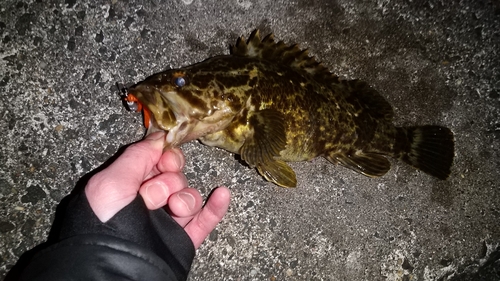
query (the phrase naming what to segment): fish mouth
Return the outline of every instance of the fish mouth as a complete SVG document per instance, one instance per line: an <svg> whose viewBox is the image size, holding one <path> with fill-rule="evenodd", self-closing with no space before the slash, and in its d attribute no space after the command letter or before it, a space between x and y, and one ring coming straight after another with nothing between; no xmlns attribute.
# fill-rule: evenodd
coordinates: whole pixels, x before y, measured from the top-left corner
<svg viewBox="0 0 500 281"><path fill-rule="evenodd" d="M174 134L173 131L179 124L176 113L172 109L173 105L167 100L163 94L154 87L139 85L135 85L137 86L130 88L125 97L125 101L127 108L131 111L142 112L143 116L144 127L147 129L145 136L147 136L158 131L166 131L167 136L171 135L170 139L172 139Z"/></svg>
<svg viewBox="0 0 500 281"><path fill-rule="evenodd" d="M126 104L129 111L141 112L142 110L143 116L144 125L148 131L151 126L151 114L149 110L145 107L143 105L135 95L128 93L125 97Z"/></svg>
<svg viewBox="0 0 500 281"><path fill-rule="evenodd" d="M172 91L164 91L148 85L138 85L130 89L125 98L126 107L131 111L142 112L143 116L144 125L147 130L145 137L157 131L166 131L165 148L175 147L184 142L191 137L190 133L197 122L189 116L190 105L183 99L178 96L176 92Z"/></svg>
<svg viewBox="0 0 500 281"><path fill-rule="evenodd" d="M134 95L127 92L124 98L126 106L129 111L134 111L138 112L142 110L143 107L142 104Z"/></svg>

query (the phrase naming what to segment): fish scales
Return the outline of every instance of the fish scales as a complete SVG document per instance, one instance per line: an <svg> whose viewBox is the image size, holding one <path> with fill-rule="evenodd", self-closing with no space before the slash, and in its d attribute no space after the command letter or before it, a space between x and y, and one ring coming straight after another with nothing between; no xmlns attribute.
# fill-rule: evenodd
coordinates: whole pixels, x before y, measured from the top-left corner
<svg viewBox="0 0 500 281"><path fill-rule="evenodd" d="M286 162L305 161L321 156L335 164L339 164L370 177L382 176L391 168L387 157L398 158L419 169L440 179L445 179L450 175L454 152L454 143L452 130L441 126L431 125L408 127L397 127L393 125L393 111L391 105L374 89L364 82L356 80L344 80L335 75L296 45L287 45L281 41L275 43L272 33L261 40L259 31L255 30L248 39L239 38L230 55L217 56L193 65L165 71L149 77L129 89L126 98L129 104L138 103L137 110L143 110L147 134L164 129L167 133L165 145L167 149L198 138L205 145L219 147L240 155L242 159L268 180L284 187L296 187L296 175Z"/></svg>

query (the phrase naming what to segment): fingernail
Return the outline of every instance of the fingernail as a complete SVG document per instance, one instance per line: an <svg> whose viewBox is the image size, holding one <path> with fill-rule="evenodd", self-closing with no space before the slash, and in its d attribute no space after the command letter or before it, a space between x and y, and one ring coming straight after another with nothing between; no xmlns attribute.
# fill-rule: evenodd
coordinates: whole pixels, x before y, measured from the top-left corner
<svg viewBox="0 0 500 281"><path fill-rule="evenodd" d="M161 207L165 205L168 199L167 188L164 184L160 183L154 183L146 187L147 200L155 207Z"/></svg>
<svg viewBox="0 0 500 281"><path fill-rule="evenodd" d="M183 165L181 160L181 156L179 155L179 151L175 149L173 149L172 152L174 152L173 161L174 161L176 166L177 166L179 170L181 170Z"/></svg>
<svg viewBox="0 0 500 281"><path fill-rule="evenodd" d="M179 192L178 194L177 192L177 197L183 202L189 211L191 211L195 206L195 200L194 196L189 193L185 192Z"/></svg>

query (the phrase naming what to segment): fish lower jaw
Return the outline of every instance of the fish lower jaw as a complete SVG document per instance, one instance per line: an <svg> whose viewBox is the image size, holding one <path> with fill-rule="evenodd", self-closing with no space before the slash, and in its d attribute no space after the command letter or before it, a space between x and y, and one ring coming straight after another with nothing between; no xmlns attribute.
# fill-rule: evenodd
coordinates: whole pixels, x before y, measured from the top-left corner
<svg viewBox="0 0 500 281"><path fill-rule="evenodd" d="M175 126L169 130L165 130L166 134L165 143L165 147L169 147L171 148L176 147L192 139L187 139L188 135L191 130L192 126L193 125L188 122L178 122L176 126Z"/></svg>
<svg viewBox="0 0 500 281"><path fill-rule="evenodd" d="M165 139L166 141L165 145L168 146L172 147L175 140L175 132L174 134L173 130L169 130L171 131L166 131L167 135L166 134L166 139Z"/></svg>

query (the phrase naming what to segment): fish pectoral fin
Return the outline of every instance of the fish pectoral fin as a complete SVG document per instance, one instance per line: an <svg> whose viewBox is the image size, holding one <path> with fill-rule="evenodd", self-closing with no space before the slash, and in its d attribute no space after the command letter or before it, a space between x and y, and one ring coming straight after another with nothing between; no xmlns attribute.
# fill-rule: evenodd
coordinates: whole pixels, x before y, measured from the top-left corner
<svg viewBox="0 0 500 281"><path fill-rule="evenodd" d="M327 157L328 161L335 163L339 163L344 166L362 174L371 177L379 177L385 174L390 170L391 164L387 158L379 154L374 153L354 152L354 153L343 155L338 155Z"/></svg>
<svg viewBox="0 0 500 281"><path fill-rule="evenodd" d="M283 161L279 160L269 162L262 164L258 164L257 169L262 176L267 180L276 184L280 186L288 188L292 187L296 187L297 182L295 173L291 167Z"/></svg>
<svg viewBox="0 0 500 281"><path fill-rule="evenodd" d="M274 157L280 155L280 151L284 150L286 145L286 138L284 117L280 112L270 109L265 109L251 114L248 119L249 129L249 133L244 143L240 149L240 154L243 160L247 162L250 166L255 167L259 164L261 164L274 161Z"/></svg>
<svg viewBox="0 0 500 281"><path fill-rule="evenodd" d="M249 129L249 133L244 143L240 149L241 158L245 161L252 167L256 167L260 174L265 177L268 181L272 182L284 187L296 187L296 177L294 171L283 161L274 158L279 156L281 151L285 149L286 145L286 128L283 114L273 109L265 109L250 114L248 119Z"/></svg>

